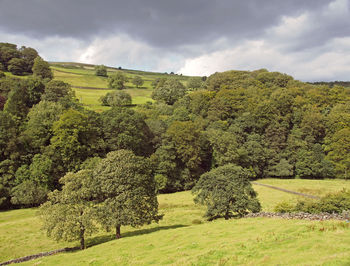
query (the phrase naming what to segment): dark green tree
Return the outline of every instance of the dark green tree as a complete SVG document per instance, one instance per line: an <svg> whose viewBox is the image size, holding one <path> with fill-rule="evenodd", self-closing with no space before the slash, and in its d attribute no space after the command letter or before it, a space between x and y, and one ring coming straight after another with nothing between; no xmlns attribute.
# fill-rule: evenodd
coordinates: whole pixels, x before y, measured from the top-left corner
<svg viewBox="0 0 350 266"><path fill-rule="evenodd" d="M32 69L33 75L40 78L45 79L49 79L50 81L53 77L53 74L48 63L49 62L44 61L40 56L37 56L34 61Z"/></svg>
<svg viewBox="0 0 350 266"><path fill-rule="evenodd" d="M158 214L158 204L156 192L156 184L153 175L151 166L148 160L142 157L136 156L130 151L126 150L120 150L109 153L106 158L101 161L97 166L94 172L94 181L97 183L93 186L97 189L101 202L99 213L99 219L103 226L108 229L112 228L116 228L116 238L121 238L120 227L129 225L135 227L145 224L149 224L153 221L158 222L163 216Z"/></svg>
<svg viewBox="0 0 350 266"><path fill-rule="evenodd" d="M35 49L28 47L22 46L19 50L21 54L21 58L24 60L26 67L25 72L30 73L32 73L32 70L34 63L35 58L39 56L37 51Z"/></svg>
<svg viewBox="0 0 350 266"><path fill-rule="evenodd" d="M12 58L8 63L8 70L14 75L23 75L27 69L25 60L21 58Z"/></svg>
<svg viewBox="0 0 350 266"><path fill-rule="evenodd" d="M112 151L122 149L128 149L132 150L135 154L139 155L148 156L153 152L152 141L153 136L150 130L144 120L143 116L131 109L118 107L114 107L111 109L106 111L101 114L101 118L103 122L103 129L105 142L107 146L107 151Z"/></svg>
<svg viewBox="0 0 350 266"><path fill-rule="evenodd" d="M239 166L228 164L214 169L207 173L203 174L195 186L192 191L196 196L194 200L196 202L207 206L207 211L205 216L210 220L211 220L221 217L228 219L235 216L241 217L249 212L258 212L262 209L257 198L257 194L253 189L249 180L252 175L250 171Z"/></svg>

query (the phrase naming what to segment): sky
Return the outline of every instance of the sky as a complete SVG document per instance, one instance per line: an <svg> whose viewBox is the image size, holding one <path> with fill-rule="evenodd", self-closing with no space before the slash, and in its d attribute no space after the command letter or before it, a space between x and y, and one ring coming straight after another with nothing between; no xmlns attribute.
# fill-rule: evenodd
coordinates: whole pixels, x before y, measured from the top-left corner
<svg viewBox="0 0 350 266"><path fill-rule="evenodd" d="M46 61L63 61L102 64L109 66L160 72L173 72L186 75L208 76L213 73L229 70L254 70L263 68L288 74L301 81L315 81L350 80L350 0L169 0L4 0L0 0L0 42L8 42L35 48Z"/></svg>

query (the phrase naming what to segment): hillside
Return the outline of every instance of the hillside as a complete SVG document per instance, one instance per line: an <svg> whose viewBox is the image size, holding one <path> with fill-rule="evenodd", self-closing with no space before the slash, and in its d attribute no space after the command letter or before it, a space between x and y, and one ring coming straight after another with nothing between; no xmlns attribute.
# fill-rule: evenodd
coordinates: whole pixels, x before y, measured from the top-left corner
<svg viewBox="0 0 350 266"><path fill-rule="evenodd" d="M225 221L220 219L209 223L203 218L204 208L194 204L190 192L181 192L177 193L159 195L160 212L165 214L164 219L158 224L138 228L122 227L123 238L119 240L113 240L113 233L101 232L87 239L88 250L52 256L24 263L24 265L42 264L47 265L111 265L115 264L124 265L166 264L185 265L203 265L214 264L226 265L247 264L252 265L263 264L304 265L328 263L332 265L341 265L349 262L350 227L348 223L337 221L327 221L323 222L315 221L254 218ZM36 214L36 209L25 209L0 213L0 262L13 258L69 246L77 246L77 242L69 243L61 242L57 243L47 238L40 228L40 223ZM344 188L350 189L350 182L340 180L284 180L266 179L259 182L297 191L321 196L328 192L340 190ZM253 186L257 192L264 211L272 211L275 205L282 201L296 201L298 196L293 195L263 187Z"/></svg>
<svg viewBox="0 0 350 266"><path fill-rule="evenodd" d="M99 98L112 90L108 88L107 77L96 76L95 74L94 65L70 62L51 62L50 65L54 75L54 79L61 80L70 84L75 92L78 99L85 106L93 110L98 111L109 109L109 107L100 105ZM125 91L131 95L133 104L143 104L149 101L154 101L151 99L152 89L153 89L151 84L157 79L162 78L175 78L179 80L185 85L190 77L170 74L134 70L114 68L112 67L107 67L107 71L108 75L118 72L123 73L128 79ZM136 75L143 79L144 83L141 87L137 88L131 82Z"/></svg>

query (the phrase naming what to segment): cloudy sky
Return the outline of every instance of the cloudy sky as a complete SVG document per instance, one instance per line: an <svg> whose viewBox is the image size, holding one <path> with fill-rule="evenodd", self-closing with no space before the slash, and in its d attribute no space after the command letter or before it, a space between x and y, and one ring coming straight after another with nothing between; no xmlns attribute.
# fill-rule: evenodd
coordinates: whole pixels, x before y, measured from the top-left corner
<svg viewBox="0 0 350 266"><path fill-rule="evenodd" d="M233 69L244 70L252 70L264 68L289 74L302 81L333 80L350 80L350 0L175 0L41 0L0 0L0 42L8 42L35 48L47 61L74 61L135 69L165 72L175 72L190 75L209 75L215 72Z"/></svg>

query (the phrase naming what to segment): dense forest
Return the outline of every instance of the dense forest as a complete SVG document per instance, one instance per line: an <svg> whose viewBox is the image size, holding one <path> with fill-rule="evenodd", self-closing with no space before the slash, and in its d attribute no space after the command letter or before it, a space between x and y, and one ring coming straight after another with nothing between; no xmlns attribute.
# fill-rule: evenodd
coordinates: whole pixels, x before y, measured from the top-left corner
<svg viewBox="0 0 350 266"><path fill-rule="evenodd" d="M340 86L315 85L300 82L285 74L265 70L247 71L230 71L214 74L207 78L192 78L186 86L176 79L176 75L155 81L152 98L156 101L134 107L110 104L111 109L99 113L86 109L78 102L70 85L58 80L54 80L48 64L40 58L34 49L23 47L18 50L15 44L0 43L0 159L0 208L36 206L44 202L48 192L62 187L60 179L68 173L80 173L85 170L95 168L103 170L100 162L106 163L107 154L122 150L128 150L138 158L143 157L155 178L157 190L161 193L188 190L194 186L201 176L212 170L229 164L239 166L248 171L251 178L307 178L311 179L334 178L350 179L350 90ZM5 74L1 71L24 76L20 78Z"/></svg>

